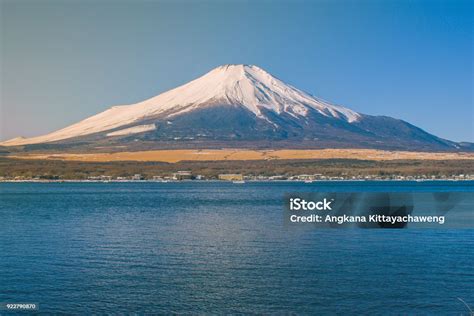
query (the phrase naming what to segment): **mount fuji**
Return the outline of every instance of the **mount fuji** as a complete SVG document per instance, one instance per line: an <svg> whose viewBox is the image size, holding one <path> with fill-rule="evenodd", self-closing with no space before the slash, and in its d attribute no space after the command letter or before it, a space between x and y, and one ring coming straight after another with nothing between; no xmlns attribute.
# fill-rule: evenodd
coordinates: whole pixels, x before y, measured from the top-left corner
<svg viewBox="0 0 474 316"><path fill-rule="evenodd" d="M249 65L225 65L216 68L204 75L188 83L136 104L116 106L72 125L46 135L29 138L16 138L0 143L1 146L20 146L24 149L98 147L163 148L218 148L223 147L246 148L367 148L409 150L445 151L468 149L472 145L453 142L436 137L404 121L384 116L374 116L358 113L347 108L326 102L283 82L257 66Z"/></svg>

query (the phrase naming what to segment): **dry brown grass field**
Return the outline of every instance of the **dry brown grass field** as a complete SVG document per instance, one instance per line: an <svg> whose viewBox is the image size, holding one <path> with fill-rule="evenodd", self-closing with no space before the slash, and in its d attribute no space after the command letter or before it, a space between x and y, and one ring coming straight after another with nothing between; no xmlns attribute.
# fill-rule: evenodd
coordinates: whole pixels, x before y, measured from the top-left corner
<svg viewBox="0 0 474 316"><path fill-rule="evenodd" d="M380 161L391 160L445 160L474 159L474 153L442 153L422 152L390 151L366 149L330 149L308 150L256 150L234 149L221 149L219 150L160 150L128 152L75 154L69 153L59 154L31 154L11 155L10 158L31 159L62 160L72 161L95 162L132 161L162 162L175 163L182 161L234 161L257 160L283 160L314 159L354 159Z"/></svg>

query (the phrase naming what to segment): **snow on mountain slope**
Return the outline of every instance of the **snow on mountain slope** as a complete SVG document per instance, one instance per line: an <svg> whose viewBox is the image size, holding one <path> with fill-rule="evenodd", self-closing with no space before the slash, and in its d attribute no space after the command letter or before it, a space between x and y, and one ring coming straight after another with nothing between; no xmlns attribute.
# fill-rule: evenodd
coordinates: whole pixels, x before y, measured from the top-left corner
<svg viewBox="0 0 474 316"><path fill-rule="evenodd" d="M0 145L9 146L50 142L88 135L113 129L135 123L140 126L139 122L147 119L173 117L194 110L217 105L225 105L240 106L250 111L259 118L269 121L272 121L262 113L263 107L278 114L287 113L295 117L305 117L310 107L325 116L340 119L350 123L358 121L362 115L344 107L333 105L318 99L279 80L257 66L249 65L225 65L216 68L204 75L186 84L139 103L131 105L116 106L70 126L43 136L28 138L17 138L0 143ZM107 134L112 136L114 132Z"/></svg>
<svg viewBox="0 0 474 316"><path fill-rule="evenodd" d="M111 132L106 134L106 136L117 136L134 134L141 133L154 130L156 128L154 124L150 124L146 125L140 125L128 128L118 130L118 131Z"/></svg>

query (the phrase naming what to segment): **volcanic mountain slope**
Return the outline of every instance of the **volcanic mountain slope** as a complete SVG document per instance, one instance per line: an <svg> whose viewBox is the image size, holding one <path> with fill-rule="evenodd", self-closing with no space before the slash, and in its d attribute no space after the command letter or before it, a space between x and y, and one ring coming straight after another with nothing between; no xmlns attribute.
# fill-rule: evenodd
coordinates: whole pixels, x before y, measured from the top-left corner
<svg viewBox="0 0 474 316"><path fill-rule="evenodd" d="M225 65L214 69L201 77L181 86L139 103L131 105L116 106L70 126L43 136L28 138L16 138L0 144L4 146L24 146L28 148L52 148L90 146L134 146L179 148L237 147L267 148L271 147L286 148L372 148L418 150L456 150L468 148L470 144L464 145L439 138L401 120L383 116L372 116L358 113L350 109L325 102L291 86L274 77L259 67L250 65Z"/></svg>

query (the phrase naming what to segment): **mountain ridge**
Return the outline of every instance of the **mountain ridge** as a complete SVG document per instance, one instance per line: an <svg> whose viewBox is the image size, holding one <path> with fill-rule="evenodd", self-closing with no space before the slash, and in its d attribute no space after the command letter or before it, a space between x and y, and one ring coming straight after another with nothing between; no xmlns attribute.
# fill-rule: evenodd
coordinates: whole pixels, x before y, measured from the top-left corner
<svg viewBox="0 0 474 316"><path fill-rule="evenodd" d="M236 143L254 142L253 146L258 147L267 142L279 144L301 142L316 148L327 146L346 147L421 150L459 150L473 146L442 139L404 121L384 116L374 116L358 113L350 109L321 100L280 80L257 66L228 64L213 69L204 75L185 84L138 103L128 105L114 106L104 111L57 131L41 136L29 138L17 138L0 143L3 146L28 146L46 144L55 145L80 143L99 144L128 144L139 141L150 144L159 143L175 146L172 142L179 143L186 147L191 143L208 144L216 142L226 146L226 142Z"/></svg>

